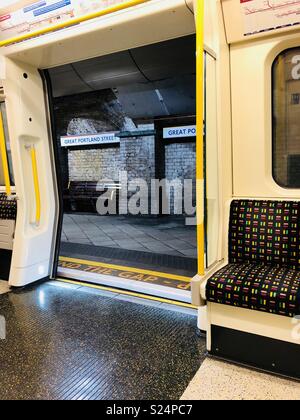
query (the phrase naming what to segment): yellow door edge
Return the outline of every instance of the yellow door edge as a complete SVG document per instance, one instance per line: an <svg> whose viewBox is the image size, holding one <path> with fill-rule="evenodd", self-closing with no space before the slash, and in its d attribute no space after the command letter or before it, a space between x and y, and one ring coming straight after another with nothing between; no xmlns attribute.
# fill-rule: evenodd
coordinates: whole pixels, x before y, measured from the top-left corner
<svg viewBox="0 0 300 420"><path fill-rule="evenodd" d="M6 194L7 196L11 196L11 187L9 169L8 159L6 146L5 135L3 120L2 114L0 109L0 148L1 158L4 176L5 180Z"/></svg>
<svg viewBox="0 0 300 420"><path fill-rule="evenodd" d="M196 34L196 114L197 135L196 140L196 180L197 221L197 237L198 259L198 273L201 277L205 275L205 240L204 217L204 145L204 64L204 24L205 0L197 0L195 10Z"/></svg>

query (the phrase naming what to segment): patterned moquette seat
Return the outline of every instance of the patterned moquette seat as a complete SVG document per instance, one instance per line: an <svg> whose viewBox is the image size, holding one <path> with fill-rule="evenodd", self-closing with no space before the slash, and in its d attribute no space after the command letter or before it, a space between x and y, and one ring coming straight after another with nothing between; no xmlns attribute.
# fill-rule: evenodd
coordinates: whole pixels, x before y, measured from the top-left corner
<svg viewBox="0 0 300 420"><path fill-rule="evenodd" d="M17 203L15 199L11 199L7 198L6 194L1 193L0 196L0 220L16 220L17 214Z"/></svg>
<svg viewBox="0 0 300 420"><path fill-rule="evenodd" d="M231 206L229 233L229 265L220 270L208 281L206 293L208 301L292 317L300 314L300 203L294 202L264 201L248 201L234 201Z"/></svg>

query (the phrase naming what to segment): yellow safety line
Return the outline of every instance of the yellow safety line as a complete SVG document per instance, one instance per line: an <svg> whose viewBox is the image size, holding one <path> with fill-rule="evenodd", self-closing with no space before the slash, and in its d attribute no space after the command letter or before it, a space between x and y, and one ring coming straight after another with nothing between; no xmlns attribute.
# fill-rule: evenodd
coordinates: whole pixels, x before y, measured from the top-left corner
<svg viewBox="0 0 300 420"><path fill-rule="evenodd" d="M73 258L62 256L58 259L63 262L67 262L80 264L106 268L113 269L121 271L125 271L140 274L144 274L157 277L166 278L172 280L176 280L190 283L192 279L188 277L171 274L142 269L134 268L123 266L110 264L99 262L92 261Z"/></svg>
<svg viewBox="0 0 300 420"><path fill-rule="evenodd" d="M196 157L196 168L197 190L197 234L198 256L198 274L202 276L205 274L205 249L204 216L204 158L203 154L204 148L204 140L203 138L204 126L203 122L204 118L204 0L197 0L195 9L196 29L197 54L196 59L197 88L196 89L197 122Z"/></svg>
<svg viewBox="0 0 300 420"><path fill-rule="evenodd" d="M75 25L94 19L100 17L133 7L147 2L150 0L132 0L127 2L118 4L97 12L91 13L84 16L72 19L69 21L58 24L39 30L23 35L14 37L1 42L0 43L0 47L7 46L19 42L27 40L49 33Z"/></svg>
<svg viewBox="0 0 300 420"><path fill-rule="evenodd" d="M6 191L7 196L11 196L11 189L10 178L7 153L6 145L4 128L3 119L1 111L0 112L0 147L2 162Z"/></svg>
<svg viewBox="0 0 300 420"><path fill-rule="evenodd" d="M36 151L34 146L32 146L30 152L31 156L32 168L34 184L35 195L36 205L36 214L35 221L36 225L39 225L41 218L41 199L40 192L39 179L38 172L36 155Z"/></svg>
<svg viewBox="0 0 300 420"><path fill-rule="evenodd" d="M77 285L84 287L87 287L100 290L107 291L115 293L122 294L134 297L138 297L144 299L170 304L183 307L194 309L198 309L197 307L190 304L172 300L152 296L133 292L127 291L121 289L117 289L103 286L96 285L89 283L85 283L78 281L69 280L61 278L56 278L56 280L61 282L66 283Z"/></svg>

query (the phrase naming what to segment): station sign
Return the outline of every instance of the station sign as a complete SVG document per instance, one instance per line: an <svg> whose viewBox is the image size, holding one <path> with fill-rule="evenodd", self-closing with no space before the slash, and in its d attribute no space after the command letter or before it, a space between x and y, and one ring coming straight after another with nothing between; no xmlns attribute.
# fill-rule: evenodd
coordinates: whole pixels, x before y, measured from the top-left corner
<svg viewBox="0 0 300 420"><path fill-rule="evenodd" d="M299 25L300 23L300 0L295 0L240 0L242 14L244 18L244 22L245 26L244 31L245 36L282 28L290 26Z"/></svg>
<svg viewBox="0 0 300 420"><path fill-rule="evenodd" d="M21 0L15 2L11 1L10 5L1 7L1 0L0 3L0 29L0 41L4 41L11 38L30 33L63 23L75 18L79 18L84 16L124 2L128 0L96 0L92 1L88 0L42 0L38 1L26 0Z"/></svg>
<svg viewBox="0 0 300 420"><path fill-rule="evenodd" d="M163 139L181 138L196 137L196 125L190 125L188 126L171 127L165 128L163 130Z"/></svg>
<svg viewBox="0 0 300 420"><path fill-rule="evenodd" d="M61 136L61 147L73 147L88 146L110 144L120 144L120 139L116 136L114 132L104 133L91 135L69 136Z"/></svg>

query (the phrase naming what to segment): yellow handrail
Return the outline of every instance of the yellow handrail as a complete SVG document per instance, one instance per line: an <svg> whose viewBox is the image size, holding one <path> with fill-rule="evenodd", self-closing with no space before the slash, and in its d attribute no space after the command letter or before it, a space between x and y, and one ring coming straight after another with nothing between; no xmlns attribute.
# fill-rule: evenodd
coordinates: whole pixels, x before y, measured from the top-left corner
<svg viewBox="0 0 300 420"><path fill-rule="evenodd" d="M197 196L197 235L198 257L198 274L202 276L205 274L205 242L204 219L204 138L203 134L204 130L204 51L204 0L195 0L196 5L195 10L197 51L196 64L197 67L196 71L197 77L196 100L197 137L196 144L196 164Z"/></svg>
<svg viewBox="0 0 300 420"><path fill-rule="evenodd" d="M34 185L35 197L36 204L36 208L35 223L37 227L40 224L41 216L41 199L39 181L38 171L37 164L36 151L34 146L31 146L30 151L31 157L32 169Z"/></svg>
<svg viewBox="0 0 300 420"><path fill-rule="evenodd" d="M7 196L11 196L11 189L10 178L8 160L6 146L5 135L4 128L3 119L1 111L0 112L0 147L2 163L3 170L5 183L6 191Z"/></svg>
<svg viewBox="0 0 300 420"><path fill-rule="evenodd" d="M131 0L124 3L117 4L97 12L91 13L84 16L72 19L70 21L61 23L42 29L26 34L14 37L0 42L0 47L6 46L40 36L49 33L85 22L93 19L114 13L123 10L145 3L151 0Z"/></svg>

